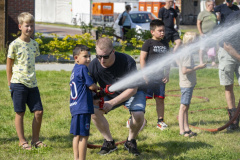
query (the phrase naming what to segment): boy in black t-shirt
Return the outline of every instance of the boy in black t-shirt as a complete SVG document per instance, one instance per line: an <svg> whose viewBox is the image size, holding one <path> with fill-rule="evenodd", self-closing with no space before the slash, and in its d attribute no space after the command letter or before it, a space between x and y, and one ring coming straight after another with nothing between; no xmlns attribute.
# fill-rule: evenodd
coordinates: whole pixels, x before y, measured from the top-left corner
<svg viewBox="0 0 240 160"><path fill-rule="evenodd" d="M155 19L150 24L150 30L152 35L152 39L149 39L143 44L140 55L140 64L142 69L153 62L154 60L158 60L162 57L166 55L167 51L169 50L169 46L165 39L164 40L164 35L165 29L164 24L161 20ZM148 99L152 99L154 95L154 97L156 101L156 107L158 118L158 120L157 127L162 130L166 129L167 127L163 120L164 116L164 107L165 89L165 85L169 80L169 75L170 67L168 66L163 68L160 72L150 79L150 77L144 76L147 85L146 94L146 98Z"/></svg>
<svg viewBox="0 0 240 160"><path fill-rule="evenodd" d="M160 8L158 15L158 18L164 22L165 28L165 37L168 43L171 41L176 44L173 51L174 53L181 44L181 40L177 31L179 28L179 20L178 15L175 9L173 8L172 7L174 3L174 1L172 0L166 0L166 5L164 7ZM177 30L175 30L174 25L174 19L176 19Z"/></svg>

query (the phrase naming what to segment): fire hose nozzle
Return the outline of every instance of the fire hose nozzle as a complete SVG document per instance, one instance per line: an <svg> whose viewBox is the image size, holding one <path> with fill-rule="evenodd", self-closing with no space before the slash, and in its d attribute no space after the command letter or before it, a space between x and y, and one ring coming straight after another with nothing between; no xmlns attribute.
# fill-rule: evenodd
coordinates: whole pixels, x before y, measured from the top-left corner
<svg viewBox="0 0 240 160"><path fill-rule="evenodd" d="M105 94L110 95L114 94L116 92L110 92L109 89L111 85L106 85L106 87L104 89Z"/></svg>

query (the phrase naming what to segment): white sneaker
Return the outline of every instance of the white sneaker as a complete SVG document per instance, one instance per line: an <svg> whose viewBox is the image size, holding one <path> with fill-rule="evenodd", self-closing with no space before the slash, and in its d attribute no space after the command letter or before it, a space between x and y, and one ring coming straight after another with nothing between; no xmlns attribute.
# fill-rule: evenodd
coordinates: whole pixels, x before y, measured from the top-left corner
<svg viewBox="0 0 240 160"><path fill-rule="evenodd" d="M162 122L158 122L157 124L157 128L161 129L162 130L166 129L168 126L166 123Z"/></svg>

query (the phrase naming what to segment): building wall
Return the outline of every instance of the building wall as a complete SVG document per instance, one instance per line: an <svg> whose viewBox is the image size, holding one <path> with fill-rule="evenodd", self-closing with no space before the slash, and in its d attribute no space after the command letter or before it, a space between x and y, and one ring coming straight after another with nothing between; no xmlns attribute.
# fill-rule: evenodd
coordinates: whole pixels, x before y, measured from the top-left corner
<svg viewBox="0 0 240 160"><path fill-rule="evenodd" d="M28 12L34 15L35 15L35 0L7 0L5 5L6 9L6 26L5 31L6 35L6 43L10 43L11 41L15 39L11 34L14 33L16 34L19 31L18 26L17 16L21 13L24 12Z"/></svg>
<svg viewBox="0 0 240 160"><path fill-rule="evenodd" d="M4 46L5 40L5 0L0 0L0 48Z"/></svg>

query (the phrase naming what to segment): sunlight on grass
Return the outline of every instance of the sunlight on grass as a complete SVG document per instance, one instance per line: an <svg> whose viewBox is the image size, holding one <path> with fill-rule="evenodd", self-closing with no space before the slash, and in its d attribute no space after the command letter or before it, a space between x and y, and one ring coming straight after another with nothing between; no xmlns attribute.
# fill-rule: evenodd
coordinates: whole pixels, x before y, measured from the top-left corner
<svg viewBox="0 0 240 160"><path fill-rule="evenodd" d="M72 135L69 134L71 117L69 109L69 97L70 93L69 86L69 81L71 72L63 71L59 72L55 71L37 71L37 76L38 84L44 108L44 114L40 137L48 146L47 148L37 149L26 151L18 147L18 138L16 134L14 123L14 112L11 98L8 90L5 70L0 72L0 119L1 123L0 128L0 159L32 159L36 160L45 159L54 159L58 160L67 159L73 159L72 144ZM136 159L151 159L151 160L166 159L221 159L238 159L240 156L240 139L234 137L239 137L239 130L232 132L223 131L215 133L200 130L192 128L191 129L198 133L197 137L191 139L179 136L179 130L177 118L180 102L180 94L178 82L178 70L171 70L170 81L166 86L165 111L165 121L169 126L168 130L161 131L156 127L157 119L156 109L154 100L147 100L147 104L145 116L147 121L147 125L140 133L137 139L138 147L141 152L141 156ZM193 93L193 96L199 96L209 98L208 102L198 98L194 97L189 111L205 110L205 111L189 113L189 123L192 125L205 128L217 128L224 125L228 120L225 97L224 92L224 87L219 85L218 70L214 69L205 69L197 71L198 83ZM109 122L111 132L116 142L126 140L128 133L126 126L126 122L130 115L127 109L120 107L105 115ZM119 159L135 159L135 157L131 155L124 149L123 145L118 145L118 150L104 157L97 154L100 149L88 149L87 154L87 159L107 159L112 160ZM91 123L91 134L89 138L89 143L100 145L103 143L103 138L95 126ZM24 119L25 135L30 144L31 138L31 126L33 115L27 110ZM235 86L235 90L236 100L238 100L240 94L239 87ZM214 108L220 108L222 109L212 110ZM212 86L216 88L207 88Z"/></svg>

